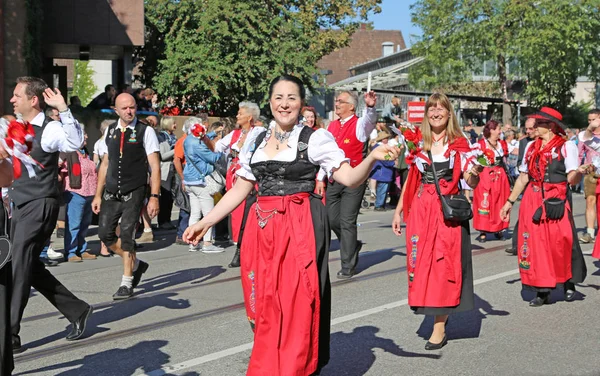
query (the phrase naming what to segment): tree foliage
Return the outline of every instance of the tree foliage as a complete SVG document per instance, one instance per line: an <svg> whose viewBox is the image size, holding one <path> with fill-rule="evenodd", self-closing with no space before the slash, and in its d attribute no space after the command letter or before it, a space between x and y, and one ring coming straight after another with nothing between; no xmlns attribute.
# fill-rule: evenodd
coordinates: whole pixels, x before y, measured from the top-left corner
<svg viewBox="0 0 600 376"><path fill-rule="evenodd" d="M72 96L78 96L83 106L86 106L93 98L94 93L97 91L97 87L94 82L93 78L94 70L89 65L89 61L74 60L74 72L73 89Z"/></svg>
<svg viewBox="0 0 600 376"><path fill-rule="evenodd" d="M413 22L422 29L423 35L413 47L413 54L425 57L425 61L411 72L411 83L421 89L429 89L450 83L473 81L473 74L479 75L484 62L490 60L494 62L500 91L492 94L501 95L507 100L511 80L526 80L525 95L533 105L548 105L563 109L567 107L573 96L571 90L575 85L578 76L587 76L594 80L600 77L600 0L538 0L534 1L514 0L418 0L411 8ZM510 61L514 71L507 70Z"/></svg>
<svg viewBox="0 0 600 376"><path fill-rule="evenodd" d="M168 96L194 104L203 104L216 114L230 113L237 102L246 98L263 103L270 79L284 72L300 76L310 87L317 72L316 63L321 57L348 44L352 34L359 26L359 21L366 19L369 12L379 12L379 0L263 0L145 0L147 34L146 45L138 51L138 57L143 62L139 78L144 84L156 88L163 99Z"/></svg>

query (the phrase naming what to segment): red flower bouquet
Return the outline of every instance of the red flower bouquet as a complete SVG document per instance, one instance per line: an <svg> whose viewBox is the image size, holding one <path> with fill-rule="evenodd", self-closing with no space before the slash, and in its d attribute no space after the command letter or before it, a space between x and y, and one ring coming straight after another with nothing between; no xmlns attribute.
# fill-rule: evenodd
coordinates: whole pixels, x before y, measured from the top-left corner
<svg viewBox="0 0 600 376"><path fill-rule="evenodd" d="M190 133L195 137L201 139L207 134L206 129L203 125L199 124L193 124L190 128Z"/></svg>
<svg viewBox="0 0 600 376"><path fill-rule="evenodd" d="M483 150L479 149L479 155L477 155L476 159L478 163L482 166L490 166L494 165L496 156L495 155L494 151L490 149L487 149Z"/></svg>
<svg viewBox="0 0 600 376"><path fill-rule="evenodd" d="M415 153L416 153L422 150L420 145L422 140L422 136L420 128L411 126L401 126L399 129L393 126L391 128L393 132L401 136L404 140L409 151Z"/></svg>
<svg viewBox="0 0 600 376"><path fill-rule="evenodd" d="M33 167L36 164L42 166L29 155L31 150L35 134L33 127L30 123L20 119L9 122L5 121L0 123L0 136L2 144L8 154L12 156L13 172L14 179L18 179L22 173L22 164L26 168L30 177L35 176L35 171Z"/></svg>

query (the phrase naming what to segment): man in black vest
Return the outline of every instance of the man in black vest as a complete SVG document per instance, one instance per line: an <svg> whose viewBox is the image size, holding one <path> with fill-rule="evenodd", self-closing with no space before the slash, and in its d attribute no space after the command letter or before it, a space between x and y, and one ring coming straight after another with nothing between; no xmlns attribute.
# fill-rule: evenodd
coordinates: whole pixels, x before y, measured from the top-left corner
<svg viewBox="0 0 600 376"><path fill-rule="evenodd" d="M138 221L146 196L148 168L151 172L151 192L147 208L150 218L154 218L159 212L160 173L159 144L154 130L136 119L136 101L130 94L124 93L118 96L115 103L115 109L120 119L106 129L104 139L108 157L103 158L98 173L98 188L91 207L96 214L100 213L99 220L99 238L114 252L123 258L124 272L120 288L113 296L114 300L127 299L133 295L133 290L139 283L143 273L148 269L148 264L136 258L134 244L134 238ZM120 237L118 239L115 231L120 218Z"/></svg>
<svg viewBox="0 0 600 376"><path fill-rule="evenodd" d="M30 154L43 168L35 167L36 176L30 177L28 172L24 167L21 176L14 181L9 191L9 195L14 205L11 224L10 237L13 243L12 253L13 285L11 304L12 347L15 354L22 351L19 334L21 320L32 286L51 302L73 325L71 332L66 336L67 340L74 340L82 337L88 319L92 312L92 307L76 297L55 278L45 267L39 257L56 224L59 208L58 160L59 152L72 152L78 150L83 143L83 131L71 114L60 92L49 89L42 79L31 77L19 77L10 102L13 104L15 114L19 114L24 120L32 124L35 132L35 138ZM61 122L45 117L43 110L45 103L58 109Z"/></svg>
<svg viewBox="0 0 600 376"><path fill-rule="evenodd" d="M517 169L519 169L521 165L523 160L526 147L528 143L536 139L537 133L535 126L535 118L528 118L525 123L525 127L526 137L522 138L519 142L519 149L517 163ZM518 227L518 219L514 227L512 238L512 242L511 246L504 251L512 255L517 255Z"/></svg>

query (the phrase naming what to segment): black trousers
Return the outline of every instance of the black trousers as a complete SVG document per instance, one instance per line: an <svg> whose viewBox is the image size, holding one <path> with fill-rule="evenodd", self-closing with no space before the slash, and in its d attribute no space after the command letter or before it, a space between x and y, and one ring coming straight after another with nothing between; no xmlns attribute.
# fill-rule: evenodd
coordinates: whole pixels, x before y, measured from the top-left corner
<svg viewBox="0 0 600 376"><path fill-rule="evenodd" d="M161 186L161 193L159 199L159 213L157 217L157 221L159 225L171 222L171 214L173 206L173 199L171 191Z"/></svg>
<svg viewBox="0 0 600 376"><path fill-rule="evenodd" d="M88 307L88 304L76 297L51 274L39 258L44 246L52 233L57 221L59 206L57 198L41 198L29 202L19 207L14 208L11 224L11 239L13 243L12 256L13 288L11 302L11 324L13 337L18 337L20 330L20 323L29 298L31 287L33 287L61 312L71 323L77 320Z"/></svg>
<svg viewBox="0 0 600 376"><path fill-rule="evenodd" d="M10 316L10 311L12 284L12 265L10 261L0 269L0 376L10 375L14 368L14 364L12 348L12 342ZM0 235L5 236L5 224L8 219L7 214L3 207L0 207Z"/></svg>
<svg viewBox="0 0 600 376"><path fill-rule="evenodd" d="M342 271L347 272L353 272L358 262L358 254L360 249L360 245L357 238L357 219L366 187L366 182L357 188L349 188L337 182L334 182L328 185L326 192L326 203L329 222L331 228L339 240Z"/></svg>

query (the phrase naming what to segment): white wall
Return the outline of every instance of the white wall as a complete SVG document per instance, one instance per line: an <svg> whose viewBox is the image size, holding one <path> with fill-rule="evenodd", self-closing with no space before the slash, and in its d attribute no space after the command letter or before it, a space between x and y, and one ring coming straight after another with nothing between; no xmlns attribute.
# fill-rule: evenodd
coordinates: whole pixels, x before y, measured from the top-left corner
<svg viewBox="0 0 600 376"><path fill-rule="evenodd" d="M104 87L109 84L113 84L112 79L112 61L108 60L90 60L89 65L94 71L93 80L97 87L97 92L92 96L95 97L104 91Z"/></svg>

